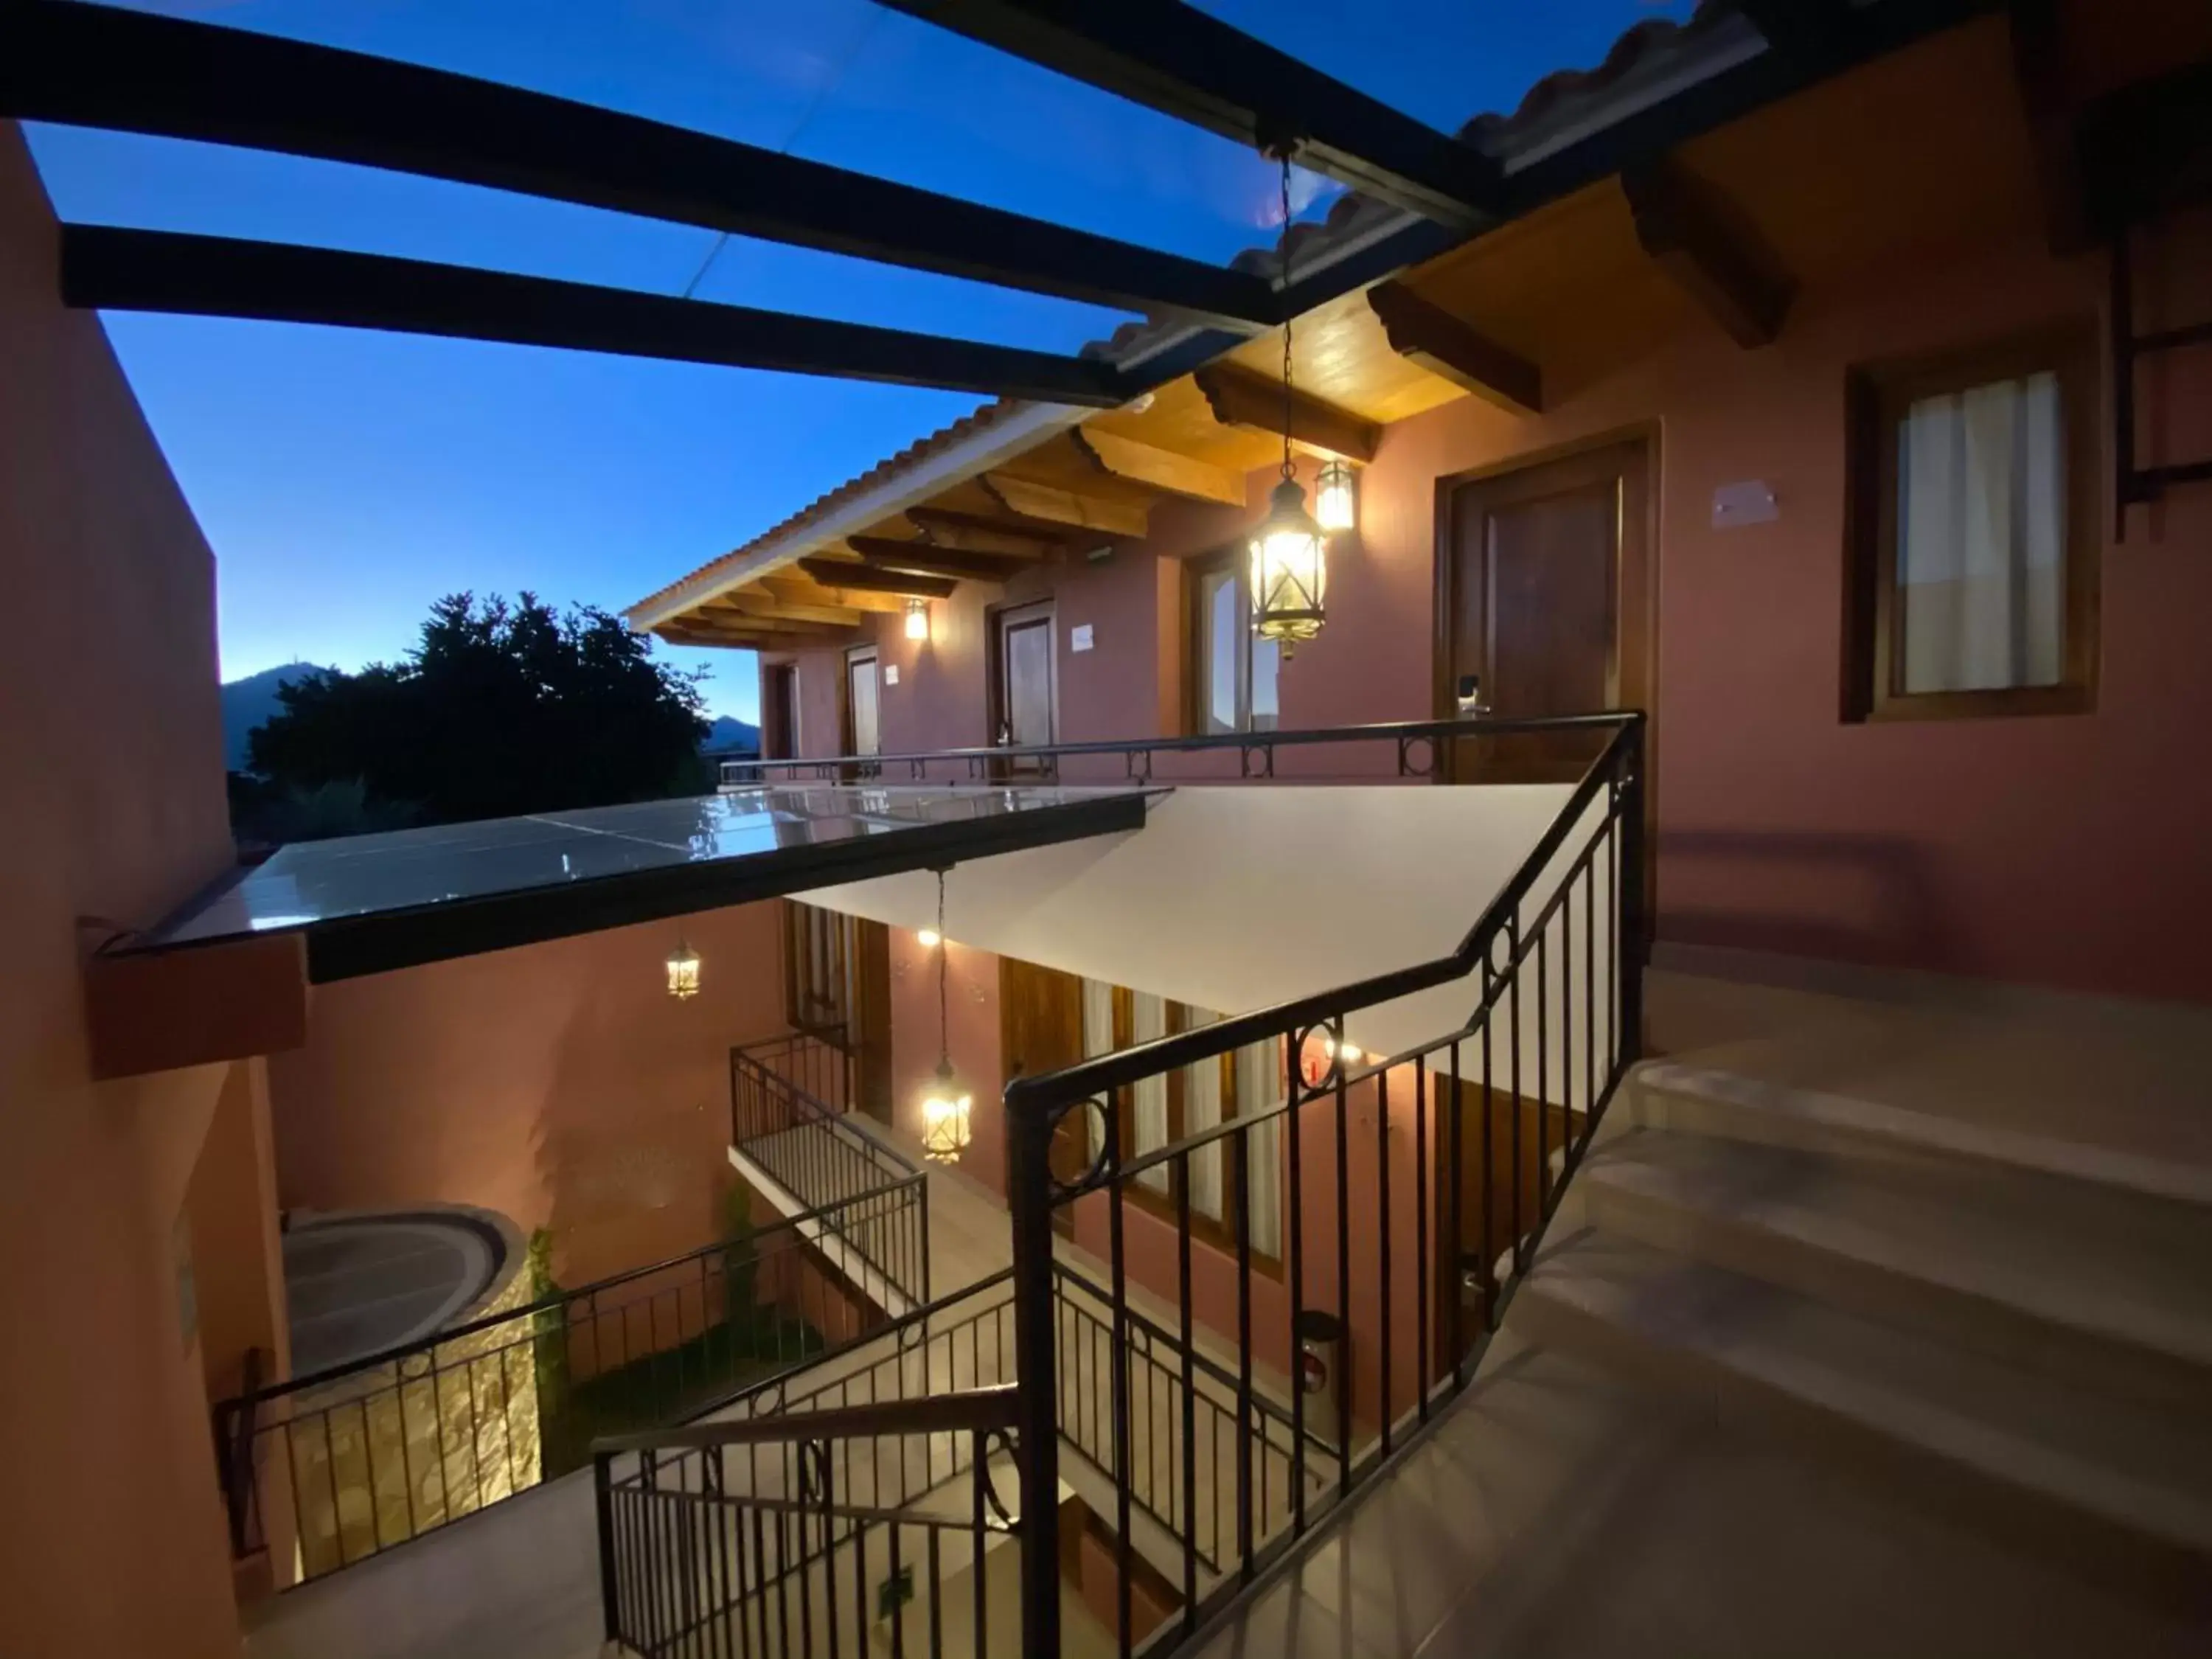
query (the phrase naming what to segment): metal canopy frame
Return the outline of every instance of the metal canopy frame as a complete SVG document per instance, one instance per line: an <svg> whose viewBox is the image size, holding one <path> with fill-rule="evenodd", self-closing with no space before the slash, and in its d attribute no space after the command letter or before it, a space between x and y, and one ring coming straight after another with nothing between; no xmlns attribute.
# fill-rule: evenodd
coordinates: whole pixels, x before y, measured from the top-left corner
<svg viewBox="0 0 2212 1659"><path fill-rule="evenodd" d="M1531 161L1503 164L1176 0L886 0L879 2L1219 134L1291 149L1301 163L1415 216L1400 229L1330 258L1289 284L562 98L349 52L76 0L0 0L0 116L204 140L365 165L574 202L1135 311L1188 324L1131 365L734 307L366 255L147 232L66 228L65 295L76 306L307 320L926 385L1080 406L1121 404L1200 367L1261 330L1443 252L1455 243L1837 72L1989 9L1996 0L1887 0L1826 9L1826 21L1692 81Z"/></svg>

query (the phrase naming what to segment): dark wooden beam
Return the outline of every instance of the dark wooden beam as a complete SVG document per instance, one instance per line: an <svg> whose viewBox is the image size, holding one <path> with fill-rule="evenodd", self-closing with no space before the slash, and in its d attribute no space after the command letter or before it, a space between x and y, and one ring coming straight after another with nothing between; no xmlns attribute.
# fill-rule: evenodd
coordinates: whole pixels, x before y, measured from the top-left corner
<svg viewBox="0 0 2212 1659"><path fill-rule="evenodd" d="M1122 0L1084 5L1071 0L884 0L891 7L1250 147L1293 142L1300 165L1466 235L1492 224L1499 169L1482 153L1177 0Z"/></svg>
<svg viewBox="0 0 2212 1659"><path fill-rule="evenodd" d="M1711 189L1664 157L1625 171L1620 178L1641 246L1674 283L1708 313L1740 346L1752 348L1769 343L1778 335L1795 293L1795 283L1742 214Z"/></svg>
<svg viewBox="0 0 2212 1659"><path fill-rule="evenodd" d="M1778 53L1800 64L1819 64L1832 60L1848 46L1853 21L1848 0L1736 0L1739 6Z"/></svg>
<svg viewBox="0 0 2212 1659"><path fill-rule="evenodd" d="M1287 435L1297 447L1325 458L1365 463L1372 461L1380 440L1380 426L1307 392L1294 391L1287 398L1279 381L1224 361L1197 370L1193 377L1218 422L1224 425L1276 435Z"/></svg>
<svg viewBox="0 0 2212 1659"><path fill-rule="evenodd" d="M721 593L708 603L720 608L773 619L847 628L857 626L865 619L865 613L852 607L784 600L769 592L741 589Z"/></svg>
<svg viewBox="0 0 2212 1659"><path fill-rule="evenodd" d="M1539 413L1543 408L1540 367L1486 338L1462 319L1394 282L1370 288L1367 297L1393 350L1414 363L1493 404L1516 413Z"/></svg>
<svg viewBox="0 0 2212 1659"><path fill-rule="evenodd" d="M1279 320L1279 307L1266 278L644 118L435 70L202 22L66 0L10 0L0 8L0 115L232 144L422 174L829 251L1135 311L1172 313L1247 331Z"/></svg>
<svg viewBox="0 0 2212 1659"><path fill-rule="evenodd" d="M824 623L745 609L718 599L705 601L687 615L702 622L763 634L826 639L849 637L855 623Z"/></svg>
<svg viewBox="0 0 2212 1659"><path fill-rule="evenodd" d="M2212 60L2205 60L2150 81L2138 82L2099 97L2081 109L2078 127L2081 161L2088 217L2097 235L2110 239L2123 228L2182 208L2212 201Z"/></svg>
<svg viewBox="0 0 2212 1659"><path fill-rule="evenodd" d="M1114 370L1092 361L859 325L376 255L161 232L70 225L62 227L62 289L65 303L82 308L211 315L396 331L860 380L1101 406L1123 401Z"/></svg>
<svg viewBox="0 0 2212 1659"><path fill-rule="evenodd" d="M2058 0L2010 0L2008 11L2014 79L2027 129L2049 245L2054 252L2069 253L2083 251L2092 240L2073 110L2063 87L2063 63Z"/></svg>
<svg viewBox="0 0 2212 1659"><path fill-rule="evenodd" d="M930 543L867 536L846 537L844 544L859 556L863 564L875 570L999 583L1031 565L1030 560L935 545Z"/></svg>
<svg viewBox="0 0 2212 1659"><path fill-rule="evenodd" d="M1069 545L1081 535L1066 526L1012 516L971 513L929 506L907 507L903 514L918 530L972 538L976 550L1019 554L1026 550L1032 556L1043 556Z"/></svg>
<svg viewBox="0 0 2212 1659"><path fill-rule="evenodd" d="M797 561L799 568L811 577L826 586L912 598L933 599L951 598L957 585L955 580L927 575L903 574L876 568L865 564L821 556L805 556Z"/></svg>

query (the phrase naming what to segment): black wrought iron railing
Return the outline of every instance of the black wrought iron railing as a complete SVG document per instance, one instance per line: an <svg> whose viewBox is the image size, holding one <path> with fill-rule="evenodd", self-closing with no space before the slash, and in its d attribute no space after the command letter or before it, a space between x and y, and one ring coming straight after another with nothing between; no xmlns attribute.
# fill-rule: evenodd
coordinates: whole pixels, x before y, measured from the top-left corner
<svg viewBox="0 0 2212 1659"><path fill-rule="evenodd" d="M1292 781L1442 780L1475 763L1455 752L1454 744L1467 739L1544 732L1601 731L1608 716L1561 720L1452 719L1015 746L985 746L889 754L724 761L719 773L723 787L736 788L783 782L1040 782Z"/></svg>
<svg viewBox="0 0 2212 1659"><path fill-rule="evenodd" d="M1158 1656L1183 1645L1334 1507L1391 1458L1438 1406L1466 1386L1567 1180L1638 1047L1643 950L1643 717L1631 713L1563 724L1604 732L1603 746L1527 858L1449 956L1012 1083L1006 1091L1022 1491L1055 1490L1064 1437L1064 1272L1054 1258L1055 1215L1109 1266L1087 1318L1105 1329L1107 1429L1094 1442L1111 1461L1117 1648ZM1257 1048L1275 1056L1282 1100L1154 1150L1130 1154L1119 1116L1134 1086ZM1024 1654L1061 1651L1057 1541L1033 1531L1022 1537ZM1372 1024L1463 985L1468 1012L1433 1039L1370 1060L1348 1045L1346 1024ZM1173 1540L1171 1629L1157 1634L1137 1593L1148 1566L1136 1553L1132 1517L1165 1518ZM1262 1501L1261 1474L1275 1454L1261 1376L1292 1376L1279 1508ZM1206 1468L1208 1384L1222 1392L1216 1416L1234 1444ZM1165 1517L1148 1466L1164 1444L1176 1469ZM1218 1339L1235 1358L1233 1383L1207 1373L1200 1339ZM1161 1429L1151 1334L1165 1330L1167 1428ZM1073 1137L1087 1148L1086 1166L1073 1176L1054 1142Z"/></svg>
<svg viewBox="0 0 2212 1659"><path fill-rule="evenodd" d="M750 1409L777 1417L763 1443L817 1449L737 1474L723 1451L661 1436L610 1444L600 1477L609 1636L653 1654L819 1652L826 1630L903 1651L1061 1653L1062 1620L1107 1602L1104 1641L1154 1659L1190 1645L1466 1386L1638 1045L1644 945L1644 720L1632 713L1553 722L1443 722L1431 769L1451 770L1445 746L1464 738L1557 732L1595 755L1527 858L1447 957L1013 1083L1006 1092L1013 1268L947 1305L919 1310L876 1352L867 1399L891 1401L884 1416L827 1433L776 1385L752 1392ZM918 1403L964 1380L901 1349L963 1341L969 1385L1012 1382L1012 1424L999 1458L1017 1474L997 1570L1018 1573L1018 1595L992 1601L996 1634L902 1618L910 1596L932 1620L964 1589L925 1531L949 1511ZM1139 1083L1221 1064L1240 1066L1236 1115L1170 1144L1138 1151L1120 1120ZM836 1470L860 1458L868 1482L920 1455L921 1477L860 1501L837 1498ZM1347 1030L1423 1030L1432 1018L1442 1032L1381 1058L1352 1048ZM1395 726L1328 734L1330 740L1396 743L1401 774L1426 775ZM1059 1502L1063 1474L1089 1510L1077 1551ZM1103 1549L1109 1572L1071 1589L1069 1560ZM838 1380L836 1406L857 1402L858 1377Z"/></svg>
<svg viewBox="0 0 2212 1659"><path fill-rule="evenodd" d="M234 1550L240 1557L270 1545L282 1580L317 1578L453 1522L587 1463L591 1440L607 1432L678 1423L716 1407L755 1382L864 1342L894 1316L830 1259L823 1242L848 1236L921 1237L923 1204L918 1182L792 1217L746 1224L717 1243L573 1290L559 1290L416 1342L227 1399L214 1409ZM926 1260L914 1255L909 1294L927 1299Z"/></svg>
<svg viewBox="0 0 2212 1659"><path fill-rule="evenodd" d="M892 1652L985 1653L992 1632L975 1564L1003 1539L1015 1516L990 1487L991 1439L1008 1424L1014 1347L1009 1273L1000 1273L887 1326L856 1352L753 1388L730 1402L711 1424L603 1439L594 1449L606 1638L643 1655L864 1653L886 1624ZM985 1397L997 1402L974 1419L961 1415ZM1018 1633L1002 1619L1000 1652ZM1007 1446L995 1458L1006 1474Z"/></svg>
<svg viewBox="0 0 2212 1659"><path fill-rule="evenodd" d="M808 1209L837 1205L838 1224L823 1245L854 1272L879 1276L883 1299L894 1313L903 1313L930 1300L927 1183L921 1170L903 1155L846 1121L844 1114L806 1085L814 1082L838 1097L849 1098L842 1087L849 1073L845 1054L815 1034L798 1033L731 1050L731 1144L741 1155Z"/></svg>

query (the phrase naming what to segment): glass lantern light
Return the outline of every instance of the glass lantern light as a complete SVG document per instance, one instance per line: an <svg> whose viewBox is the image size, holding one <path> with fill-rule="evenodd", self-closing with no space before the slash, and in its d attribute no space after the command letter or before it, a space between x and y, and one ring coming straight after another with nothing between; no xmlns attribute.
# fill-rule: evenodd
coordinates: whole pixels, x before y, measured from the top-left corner
<svg viewBox="0 0 2212 1659"><path fill-rule="evenodd" d="M1323 532L1333 535L1352 530L1357 525L1357 495L1356 474L1350 464L1340 459L1330 459L1322 468L1317 479L1314 514Z"/></svg>
<svg viewBox="0 0 2212 1659"><path fill-rule="evenodd" d="M680 943L665 960L666 986L668 995L678 1000L689 1000L699 994L701 981L701 958L684 943Z"/></svg>
<svg viewBox="0 0 2212 1659"><path fill-rule="evenodd" d="M922 1097L922 1145L927 1158L940 1162L957 1162L970 1140L972 1096L960 1085L947 1056L942 1057Z"/></svg>
<svg viewBox="0 0 2212 1659"><path fill-rule="evenodd" d="M1250 582L1255 634L1279 642L1286 657L1296 644L1316 637L1325 623L1326 554L1323 529L1306 509L1304 492L1294 477L1286 476L1273 491L1269 512L1253 534L1250 544Z"/></svg>
<svg viewBox="0 0 2212 1659"><path fill-rule="evenodd" d="M904 617L904 635L909 641L926 641L929 636L927 601L919 597L909 597L905 600Z"/></svg>

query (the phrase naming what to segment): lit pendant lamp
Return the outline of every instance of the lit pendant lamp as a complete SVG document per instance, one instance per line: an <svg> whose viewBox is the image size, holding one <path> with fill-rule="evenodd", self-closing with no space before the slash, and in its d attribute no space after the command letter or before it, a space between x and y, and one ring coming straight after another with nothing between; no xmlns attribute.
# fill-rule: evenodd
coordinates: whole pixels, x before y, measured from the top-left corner
<svg viewBox="0 0 2212 1659"><path fill-rule="evenodd" d="M1286 317L1284 330L1283 380L1285 400L1281 481L1273 491L1269 511L1251 536L1249 582L1253 611L1253 631L1258 637L1277 641L1286 660L1296 644L1316 637L1325 623L1326 542L1323 527L1307 510L1304 491L1297 481L1289 439L1294 407L1291 324ZM1289 291L1291 222L1290 149L1285 146L1276 152L1281 162L1281 238L1279 255L1285 293Z"/></svg>
<svg viewBox="0 0 2212 1659"><path fill-rule="evenodd" d="M1356 474L1349 464L1340 459L1332 459L1322 465L1317 479L1315 502L1315 517L1324 532L1331 535L1353 530L1357 523Z"/></svg>
<svg viewBox="0 0 2212 1659"><path fill-rule="evenodd" d="M970 1140L972 1096L960 1085L950 1060L947 983L948 948L945 943L945 871L938 871L938 913L934 947L938 955L940 1026L940 1060L921 1099L923 1148L929 1159L947 1163L957 1162Z"/></svg>
<svg viewBox="0 0 2212 1659"><path fill-rule="evenodd" d="M666 986L668 995L678 1000L688 1000L697 995L700 989L701 959L686 944L679 942L678 947L665 959Z"/></svg>
<svg viewBox="0 0 2212 1659"><path fill-rule="evenodd" d="M904 636L910 641L926 641L929 636L929 624L927 601L918 597L910 597L905 600L904 615Z"/></svg>

